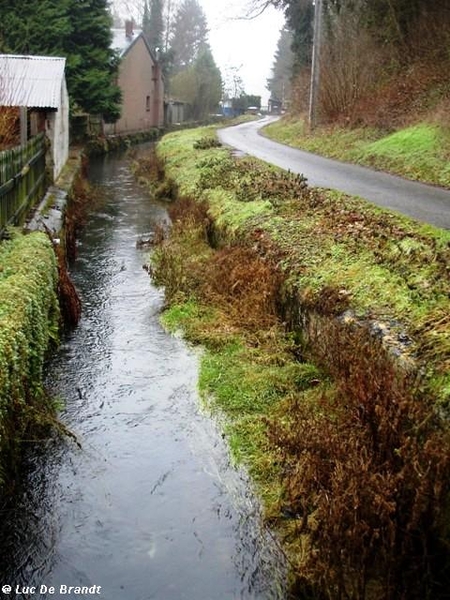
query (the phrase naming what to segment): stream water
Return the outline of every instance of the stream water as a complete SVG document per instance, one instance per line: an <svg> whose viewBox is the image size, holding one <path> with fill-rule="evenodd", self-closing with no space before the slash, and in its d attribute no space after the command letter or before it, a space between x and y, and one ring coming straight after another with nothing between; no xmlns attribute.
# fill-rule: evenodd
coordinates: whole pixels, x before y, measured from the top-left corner
<svg viewBox="0 0 450 600"><path fill-rule="evenodd" d="M151 201L131 176L127 157L109 157L90 164L90 178L104 198L100 209L94 210L80 239L78 257L71 273L83 301L83 316L77 329L66 337L48 368L48 388L66 404L60 418L77 435L81 448L71 441L49 440L33 449L27 460L24 479L13 506L3 516L0 577L3 598L42 598L95 597L110 600L178 600L285 599L283 561L270 535L261 527L259 507L245 474L231 467L226 445L213 419L202 413L196 390L198 355L181 340L167 334L160 326L159 317L163 299L142 267L148 251L136 249L136 240L167 218L165 207Z"/></svg>

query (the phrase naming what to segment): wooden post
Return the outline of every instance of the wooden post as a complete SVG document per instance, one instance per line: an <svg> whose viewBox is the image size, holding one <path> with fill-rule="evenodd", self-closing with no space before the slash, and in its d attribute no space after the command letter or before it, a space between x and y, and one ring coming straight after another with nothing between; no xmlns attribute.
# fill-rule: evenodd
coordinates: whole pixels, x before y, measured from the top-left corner
<svg viewBox="0 0 450 600"><path fill-rule="evenodd" d="M28 130L27 107L22 107L22 105L19 109L20 115L20 143L23 147L26 144L28 136Z"/></svg>
<svg viewBox="0 0 450 600"><path fill-rule="evenodd" d="M314 129L317 122L317 108L320 79L320 55L322 32L322 0L315 0L314 25L313 50L312 53L311 79L310 92L309 115L309 125L310 129Z"/></svg>

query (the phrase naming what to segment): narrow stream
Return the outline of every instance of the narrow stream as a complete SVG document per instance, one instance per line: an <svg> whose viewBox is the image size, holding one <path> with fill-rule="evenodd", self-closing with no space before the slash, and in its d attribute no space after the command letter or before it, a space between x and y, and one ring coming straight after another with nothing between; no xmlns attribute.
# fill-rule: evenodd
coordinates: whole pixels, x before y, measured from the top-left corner
<svg viewBox="0 0 450 600"><path fill-rule="evenodd" d="M69 586L90 588L83 597L99 597L105 600L178 600L285 599L283 562L269 534L261 528L259 508L245 475L230 466L227 448L213 420L202 413L196 390L198 355L181 340L167 334L159 324L163 292L154 288L142 267L148 251L136 250L136 240L167 217L164 206L151 202L130 174L127 158L108 157L90 165L90 177L106 198L101 208L93 213L80 239L79 254L71 274L83 300L83 315L79 326L64 342L49 367L48 384L53 394L65 401L62 419L79 439L81 449L73 441L47 441L29 459L23 487L14 506L3 519L0 584L14 588L2 598L56 598L79 595L77 589L67 592ZM54 595L45 591L53 585Z"/></svg>

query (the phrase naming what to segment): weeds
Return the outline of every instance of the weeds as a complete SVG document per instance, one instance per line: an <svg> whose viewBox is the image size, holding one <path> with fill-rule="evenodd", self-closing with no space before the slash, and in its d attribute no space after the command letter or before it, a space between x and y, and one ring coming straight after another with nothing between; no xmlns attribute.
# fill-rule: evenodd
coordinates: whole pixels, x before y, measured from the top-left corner
<svg viewBox="0 0 450 600"><path fill-rule="evenodd" d="M206 136L196 141L195 141L193 145L194 149L207 149L221 147L222 145L217 139L216 137L212 136Z"/></svg>
<svg viewBox="0 0 450 600"><path fill-rule="evenodd" d="M211 251L207 243L209 222L205 204L200 204L188 199L183 200L171 205L169 212L172 222L172 234L169 238L163 239L161 245L154 250L151 257L150 271L157 285L164 285L166 301L170 304L176 301L184 301L197 294L203 283L203 277Z"/></svg>
<svg viewBox="0 0 450 600"><path fill-rule="evenodd" d="M65 216L64 229L64 235L65 241L64 245L68 261L76 259L77 237L79 232L85 224L88 213L88 208L97 202L95 190L90 186L86 178L86 171L87 165L84 160L82 170L77 175L74 181Z"/></svg>
<svg viewBox="0 0 450 600"><path fill-rule="evenodd" d="M138 180L142 180L146 183L155 181L160 182L164 180L165 174L164 162L158 158L154 149L153 149L145 156L143 156L133 162L132 168L135 176Z"/></svg>
<svg viewBox="0 0 450 600"><path fill-rule="evenodd" d="M305 574L321 588L329 588L332 599L353 598L399 599L425 598L435 584L434 578L440 571L446 548L443 536L450 471L449 436L433 413L430 399L408 375L397 371L381 345L369 343L361 330L349 331L337 326L327 330L326 352L321 358L338 386L331 392L322 392L312 399L297 395L291 402L288 420L277 419L270 422L269 435L279 451L283 486L282 502L295 517L294 530L297 536L307 533L314 552L309 553L304 563L296 565L300 574Z"/></svg>
<svg viewBox="0 0 450 600"><path fill-rule="evenodd" d="M214 156L206 159L199 163L200 175L198 186L202 190L221 188L234 191L238 200L242 202L250 202L258 199L269 200L275 203L292 198L300 198L305 194L309 193L306 178L302 175L275 169L271 170L254 160L248 159L238 162L233 161L230 156Z"/></svg>
<svg viewBox="0 0 450 600"><path fill-rule="evenodd" d="M170 305L174 299L186 298L196 298L205 303L214 305L219 304L221 308L236 325L249 330L266 326L270 328L276 320L276 306L280 279L273 266L262 258L250 248L239 245L223 248L214 252L209 245L211 234L211 224L206 204L186 199L180 199L171 206L169 212L173 224L171 234L153 254L151 271L155 282L165 287L166 300Z"/></svg>
<svg viewBox="0 0 450 600"><path fill-rule="evenodd" d="M142 184L146 186L149 193L154 199L169 200L174 199L177 195L177 188L173 180L166 178L164 163L157 155L153 148L146 157L141 157L133 163L132 169L135 176Z"/></svg>
<svg viewBox="0 0 450 600"><path fill-rule="evenodd" d="M212 256L204 276L202 286L202 297L209 302L225 307L236 325L250 330L264 328L269 328L275 324L277 313L276 309L278 290L280 286L280 278L273 266L262 258L255 254L254 250L241 246L220 249Z"/></svg>

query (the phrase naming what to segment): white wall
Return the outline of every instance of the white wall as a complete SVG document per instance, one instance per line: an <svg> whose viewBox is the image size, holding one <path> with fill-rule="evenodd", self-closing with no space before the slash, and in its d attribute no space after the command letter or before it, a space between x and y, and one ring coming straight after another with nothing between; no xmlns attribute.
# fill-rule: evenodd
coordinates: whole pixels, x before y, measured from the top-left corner
<svg viewBox="0 0 450 600"><path fill-rule="evenodd" d="M46 132L51 144L51 153L53 164L53 178L56 180L68 159L69 153L69 100L65 80L63 80L61 88L61 102L58 110L48 114L46 125Z"/></svg>

